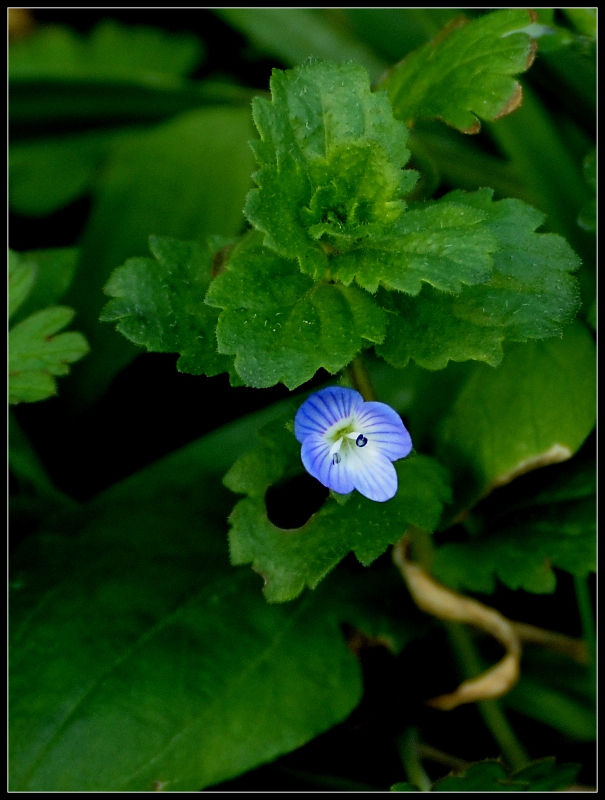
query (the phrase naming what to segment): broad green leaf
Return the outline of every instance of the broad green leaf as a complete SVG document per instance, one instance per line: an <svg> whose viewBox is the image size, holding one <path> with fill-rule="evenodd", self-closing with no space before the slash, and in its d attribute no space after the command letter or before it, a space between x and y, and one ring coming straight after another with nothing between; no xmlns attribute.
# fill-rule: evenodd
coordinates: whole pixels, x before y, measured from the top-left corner
<svg viewBox="0 0 605 800"><path fill-rule="evenodd" d="M438 458L452 471L457 502L463 507L496 487L507 483L518 475L544 465L565 460L573 455L593 428L595 420L595 348L593 338L583 324L576 322L566 328L563 338L523 344L510 344L501 365L496 369L478 363L464 380L444 417L432 432ZM426 387L428 393L440 391L437 385Z"/></svg>
<svg viewBox="0 0 605 800"><path fill-rule="evenodd" d="M146 256L149 235L167 236L186 241L205 242L209 235L233 236L239 232L244 222L242 210L252 171L252 157L247 144L252 132L250 116L246 109L202 109L184 114L147 132L127 138L116 147L98 181L97 194L89 222L83 236L81 263L87 267L78 273L69 297L79 311L82 327L91 343L92 355L78 372L73 390L82 403L90 402L105 389L110 381L136 354L136 349L108 326L98 322L104 299L102 289L114 269L133 256Z"/></svg>
<svg viewBox="0 0 605 800"><path fill-rule="evenodd" d="M413 524L428 530L434 530L440 518L443 505L449 498L446 472L433 460L422 455L396 462L399 484L397 495L388 503L376 503L356 493L352 494L343 506L331 497L301 528L290 530L280 529L268 519L265 501L265 490L270 484L304 471L300 461L299 446L292 433L277 422L263 436L264 444L255 452L248 454L235 464L225 477L225 485L237 493L246 493L248 497L238 502L230 516L231 529L229 538L232 563L237 564L251 563L254 570L263 575L265 596L271 602L283 602L297 597L305 587L315 588L334 566L352 550L364 566L369 565L392 544L399 540L408 525Z"/></svg>
<svg viewBox="0 0 605 800"><path fill-rule="evenodd" d="M9 249L8 253L9 267L8 285L9 293L9 318L13 316L22 305L30 294L34 285L37 276L35 264L30 261L22 258L21 254Z"/></svg>
<svg viewBox="0 0 605 800"><path fill-rule="evenodd" d="M568 656L554 653L540 648L528 648L524 652L520 682L502 699L506 706L517 712L550 726L564 735L577 741L594 741L596 734L596 703L594 673L594 665L579 664L570 660Z"/></svg>
<svg viewBox="0 0 605 800"><path fill-rule="evenodd" d="M337 269L340 254L356 249L363 253L366 240L388 233L405 208L401 197L410 191L416 180L416 173L402 170L410 155L406 147L407 131L404 125L395 121L385 93L371 94L367 72L360 66L350 63L339 65L329 62L310 61L287 72L274 70L271 80L272 101L257 97L253 103L254 120L262 138L252 144L261 169L254 176L259 188L249 193L245 211L250 222L265 234L265 245L290 258L298 258L303 272L322 278L328 267Z"/></svg>
<svg viewBox="0 0 605 800"><path fill-rule="evenodd" d="M146 347L149 352L177 352L181 356L177 363L177 370L196 374L215 375L232 367L232 360L218 353L215 332L219 312L204 304L204 297L212 276L212 250L201 245L151 236L148 244L154 258L133 258L114 271L104 291L113 298L105 307L101 315L101 321L117 321L116 329L134 343Z"/></svg>
<svg viewBox="0 0 605 800"><path fill-rule="evenodd" d="M519 589L540 594L553 592L557 584L553 566L578 576L587 576L589 572L596 571L596 531L595 512L596 500L594 496L583 500L557 504L516 516L487 533L481 534L464 543L448 543L438 548L431 568L438 579L454 588L492 594L496 587L496 578L511 589Z"/></svg>
<svg viewBox="0 0 605 800"><path fill-rule="evenodd" d="M9 336L9 402L13 404L21 402L32 402L44 399L56 393L56 383L53 376L66 375L69 371L69 364L82 358L89 350L86 340L79 332L68 332L55 335L70 323L75 313L72 309L65 307L51 307L40 311L36 312L10 329Z"/></svg>
<svg viewBox="0 0 605 800"><path fill-rule="evenodd" d="M290 390L307 381L322 367L334 374L350 363L364 345L380 342L384 336L384 313L369 294L360 289L326 281L317 283L301 273L296 261L287 260L263 246L261 234L252 234L235 247L222 273L210 285L205 302L223 309L217 328L219 352L235 356L235 369L244 382L253 387L267 387L282 381Z"/></svg>
<svg viewBox="0 0 605 800"><path fill-rule="evenodd" d="M335 259L333 274L347 285L353 280L371 292L375 292L379 285L417 296L424 281L445 292L459 293L465 285L483 284L491 278L493 256L499 245L498 239L486 224L488 216L485 210L457 203L450 203L445 198L436 202L427 202L408 211L397 220L387 236L374 238L362 249L354 250Z"/></svg>
<svg viewBox="0 0 605 800"><path fill-rule="evenodd" d="M588 37L596 38L596 8L565 8L561 10L573 25L580 33Z"/></svg>
<svg viewBox="0 0 605 800"><path fill-rule="evenodd" d="M18 791L197 791L233 777L293 750L345 718L359 701L362 689L359 665L345 644L339 624L344 621L392 639L395 649L412 636L414 623L398 624L399 602L395 602L393 623L382 622L388 602L384 589L358 575L335 574L319 591L287 606L268 605L260 593L259 579L248 570L234 570L227 559L225 515L232 497L220 485L220 473L247 448L254 430L283 411L283 403L244 418L185 447L109 489L86 507L80 531L29 538L16 557L12 584L11 789Z"/></svg>
<svg viewBox="0 0 605 800"><path fill-rule="evenodd" d="M10 261L12 270L13 259L20 269L30 276L28 280L33 281L23 304L19 303L13 322L19 321L32 313L54 304L61 299L68 289L74 277L79 255L78 248L54 248L15 253L10 250ZM14 279L11 272L9 280L9 297L14 298Z"/></svg>
<svg viewBox="0 0 605 800"><path fill-rule="evenodd" d="M337 61L355 61L366 68L374 81L386 68L387 64L378 59L371 50L349 35L343 27L332 24L328 18L316 9L288 8L224 8L214 9L215 13L244 34L260 49L278 58L287 66L294 66L311 57Z"/></svg>
<svg viewBox="0 0 605 800"><path fill-rule="evenodd" d="M563 790L573 784L580 769L579 764L556 764L555 758L547 758L532 763L527 767L511 776L509 776L499 761L485 761L470 765L462 775L447 777L436 782L432 791L473 792L489 792L552 791Z"/></svg>
<svg viewBox="0 0 605 800"><path fill-rule="evenodd" d="M424 44L438 34L441 29L461 12L457 8L383 8L357 7L345 9L346 19L359 40L365 42L389 64L398 61L408 53Z"/></svg>
<svg viewBox="0 0 605 800"><path fill-rule="evenodd" d="M387 89L396 117L408 123L419 117L440 119L466 133L477 133L480 129L480 120L495 120L515 110L522 102L522 86L512 77L526 71L533 61L535 49L530 36L523 30L533 21L532 12L522 9L509 9L488 14L471 22L460 19L447 26L433 41L411 53L391 70L381 82L379 87Z"/></svg>
<svg viewBox="0 0 605 800"><path fill-rule="evenodd" d="M579 267L579 260L563 238L554 234L538 234L533 231L545 220L542 214L519 200L510 199L493 202L491 190L484 189L474 193L452 192L439 201L447 207L473 208L485 214L481 227L494 237L497 244L493 253L493 275L490 281L464 288L458 296L437 292L427 285L417 298L382 293L382 304L388 311L389 327L385 341L377 352L396 367L404 367L412 357L422 367L441 370L449 361L480 360L495 366L502 360L502 340L524 341L562 335L563 327L572 320L579 307L579 293L576 281L569 273ZM466 241L461 231L461 252L465 251ZM407 212L404 220L414 212Z"/></svg>
<svg viewBox="0 0 605 800"><path fill-rule="evenodd" d="M186 75L194 69L202 55L201 43L194 35L187 33L170 33L160 29L142 26L124 26L113 20L103 20L93 30L88 37L84 37L69 28L58 26L41 26L32 35L12 44L10 48L10 65L11 77L39 76L60 77L85 77L89 76L124 79L131 77L152 81L162 75Z"/></svg>
<svg viewBox="0 0 605 800"><path fill-rule="evenodd" d="M20 214L34 217L47 215L61 208L91 190L96 172L119 133L98 131L13 143L9 152L9 199L11 210Z"/></svg>

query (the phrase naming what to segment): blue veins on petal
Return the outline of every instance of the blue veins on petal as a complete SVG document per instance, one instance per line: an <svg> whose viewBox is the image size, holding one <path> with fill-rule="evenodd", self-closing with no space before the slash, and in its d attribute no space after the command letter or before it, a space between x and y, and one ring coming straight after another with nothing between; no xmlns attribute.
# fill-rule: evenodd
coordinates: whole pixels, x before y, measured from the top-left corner
<svg viewBox="0 0 605 800"><path fill-rule="evenodd" d="M341 387L329 387L311 395L297 411L294 426L295 436L301 444L301 458L306 470L325 486L340 494L347 494L356 489L364 496L374 501L383 502L393 497L397 491L397 474L392 462L408 455L412 449L411 438L398 414L388 405L378 402L365 402L358 391Z"/></svg>

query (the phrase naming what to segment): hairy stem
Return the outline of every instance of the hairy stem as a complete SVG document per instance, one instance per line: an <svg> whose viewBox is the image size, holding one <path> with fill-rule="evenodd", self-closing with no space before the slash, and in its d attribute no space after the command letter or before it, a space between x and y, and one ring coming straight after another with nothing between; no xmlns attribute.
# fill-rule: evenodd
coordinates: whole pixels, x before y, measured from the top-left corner
<svg viewBox="0 0 605 800"><path fill-rule="evenodd" d="M348 368L349 375L354 388L359 391L365 401L373 401L377 399L368 373L363 362L361 355L358 355L351 363Z"/></svg>

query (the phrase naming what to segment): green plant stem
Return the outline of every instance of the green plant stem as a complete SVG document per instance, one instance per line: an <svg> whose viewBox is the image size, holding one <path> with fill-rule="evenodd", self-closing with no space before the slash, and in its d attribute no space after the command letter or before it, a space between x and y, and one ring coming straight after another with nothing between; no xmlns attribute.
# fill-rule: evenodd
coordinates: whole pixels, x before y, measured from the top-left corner
<svg viewBox="0 0 605 800"><path fill-rule="evenodd" d="M375 401L376 397L369 375L363 362L361 356L357 356L351 363L348 369L351 381L355 389L360 392L365 401Z"/></svg>
<svg viewBox="0 0 605 800"><path fill-rule="evenodd" d="M430 791L431 787L431 782L423 768L419 755L418 748L418 729L415 727L409 727L403 735L399 738L398 743L399 751L408 781L413 784L421 791Z"/></svg>
<svg viewBox="0 0 605 800"><path fill-rule="evenodd" d="M518 740L499 703L495 700L479 701L477 707L485 723L501 750L503 756L511 769L515 772L527 766L530 761L522 745ZM474 678L482 672L483 668L469 632L461 623L447 623L448 636L453 649L462 669L465 678Z"/></svg>
<svg viewBox="0 0 605 800"><path fill-rule="evenodd" d="M592 664L596 664L596 645L595 624L590 594L588 584L588 578L582 577L574 576L574 583L578 608L581 620L583 635L587 647L590 660Z"/></svg>

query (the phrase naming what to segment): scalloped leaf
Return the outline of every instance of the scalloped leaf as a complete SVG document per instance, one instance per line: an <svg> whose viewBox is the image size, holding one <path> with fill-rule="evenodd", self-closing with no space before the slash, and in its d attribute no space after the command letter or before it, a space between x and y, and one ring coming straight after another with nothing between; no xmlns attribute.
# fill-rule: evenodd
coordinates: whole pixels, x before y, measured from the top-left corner
<svg viewBox="0 0 605 800"><path fill-rule="evenodd" d="M314 588L351 550L365 567L369 565L392 544L399 540L408 525L413 524L431 532L439 522L443 506L450 498L446 471L433 459L419 455L395 463L399 484L398 492L393 499L385 503L376 503L354 492L343 502L331 497L301 528L283 530L268 519L264 495L268 485L304 472L300 459L300 447L293 435L282 423L275 423L264 431L262 446L235 463L224 479L225 485L233 491L249 495L237 503L229 518L232 527L229 536L231 559L234 564L250 564L265 579L264 594L269 602L282 602L294 599L307 587Z"/></svg>
<svg viewBox="0 0 605 800"><path fill-rule="evenodd" d="M506 339L521 341L559 336L580 307L580 297L577 281L570 273L579 267L580 261L563 238L555 234L534 233L544 220L544 214L516 199L492 201L492 190L483 189L473 193L454 191L439 201L448 205L477 209L485 214L483 224L497 240L497 251L493 253L493 276L488 282L464 288L458 296L437 292L427 285L417 298L383 293L379 295L379 300L388 313L389 325L386 340L376 351L394 366L404 367L411 358L427 369L442 369L449 361L480 360L495 366L502 360L502 342Z"/></svg>
<svg viewBox="0 0 605 800"><path fill-rule="evenodd" d="M203 299L212 278L213 249L194 242L182 242L169 238L152 236L149 240L149 247L154 258L133 258L114 271L104 291L113 298L103 309L101 321L117 321L116 329L134 343L146 347L149 352L175 352L181 354L176 368L183 373L214 375L233 369L233 360L217 352L215 331L219 313L205 304Z"/></svg>
<svg viewBox="0 0 605 800"><path fill-rule="evenodd" d="M368 293L356 287L348 287L328 281L316 282L301 273L296 261L285 259L262 245L262 235L255 233L248 236L234 248L222 272L209 287L206 302L222 309L217 328L219 352L235 356L235 368L244 382L253 387L267 387L282 381L290 390L307 381L322 367L335 374L347 365L364 346L382 341L385 331L385 315Z"/></svg>
<svg viewBox="0 0 605 800"><path fill-rule="evenodd" d="M397 118L409 123L418 118L438 118L466 133L477 133L480 129L480 120L494 120L512 112L522 104L522 86L512 77L526 71L532 64L535 53L535 44L525 30L535 19L533 12L523 9L506 9L487 14L470 22L460 17L451 23L431 42L412 52L391 70L378 86L387 90Z"/></svg>
<svg viewBox="0 0 605 800"><path fill-rule="evenodd" d="M372 94L367 73L361 66L352 63L340 64L310 60L286 73L275 69L271 79L272 101L255 97L252 114L262 139L251 144L261 169L254 176L259 188L251 191L246 202L245 212L250 222L265 234L265 245L290 258L297 258L304 272L321 278L329 264L338 265L338 254L355 249L363 250L365 241L387 233L406 208L401 198L411 190L417 178L416 172L401 170L411 155L405 146L408 134L406 127L394 119L387 97L382 93Z"/></svg>

